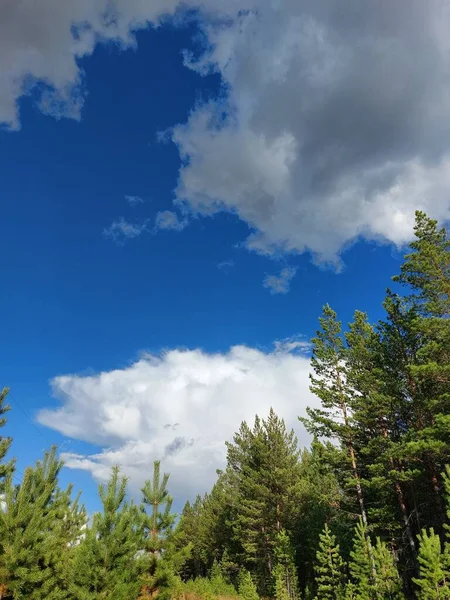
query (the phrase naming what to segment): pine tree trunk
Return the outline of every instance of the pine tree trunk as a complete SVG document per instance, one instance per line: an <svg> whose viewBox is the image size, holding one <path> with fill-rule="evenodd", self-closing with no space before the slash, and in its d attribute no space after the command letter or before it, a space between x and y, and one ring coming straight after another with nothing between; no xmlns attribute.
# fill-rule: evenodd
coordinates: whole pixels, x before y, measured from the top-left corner
<svg viewBox="0 0 450 600"><path fill-rule="evenodd" d="M348 442L348 447L350 455L353 474L355 481L355 485L363 523L366 528L368 523L363 494L358 472L356 458L354 448L351 442Z"/></svg>
<svg viewBox="0 0 450 600"><path fill-rule="evenodd" d="M362 518L364 526L367 527L368 523L363 494L357 467L356 454L351 440L347 440L347 446L349 451L356 490ZM341 409L345 426L347 429L349 426L349 422L347 406L344 400L341 401ZM339 367L336 367L336 378L341 396L341 399L344 397L341 375L339 371Z"/></svg>
<svg viewBox="0 0 450 600"><path fill-rule="evenodd" d="M405 528L406 533L412 554L415 567L416 567L417 550L413 533L410 524L410 516L407 509L406 502L402 487L399 481L395 480L394 486ZM403 470L402 466L395 465L392 456L390 459L391 469L396 471ZM383 427L383 436L388 440L389 435L385 427Z"/></svg>
<svg viewBox="0 0 450 600"><path fill-rule="evenodd" d="M414 564L416 561L417 551L414 537L410 526L409 517L406 505L404 494L400 484L397 480L395 483L395 489L399 505L402 515L408 540L414 559Z"/></svg>

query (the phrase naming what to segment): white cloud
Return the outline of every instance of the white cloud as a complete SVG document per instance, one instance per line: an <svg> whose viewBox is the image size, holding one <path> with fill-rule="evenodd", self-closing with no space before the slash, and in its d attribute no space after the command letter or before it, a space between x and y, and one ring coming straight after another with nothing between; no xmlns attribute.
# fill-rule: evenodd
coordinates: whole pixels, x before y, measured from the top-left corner
<svg viewBox="0 0 450 600"><path fill-rule="evenodd" d="M136 205L144 203L144 199L142 197L134 195L125 195L125 199L131 207L132 206L136 206Z"/></svg>
<svg viewBox="0 0 450 600"><path fill-rule="evenodd" d="M302 336L296 335L298 336L292 336L283 340L275 341L275 351L279 353L295 353L302 354L306 356L310 354L312 350L312 346L311 342L307 340Z"/></svg>
<svg viewBox="0 0 450 600"><path fill-rule="evenodd" d="M155 231L164 230L169 230L180 231L187 226L187 220L180 220L177 214L173 211L165 210L157 213L155 220Z"/></svg>
<svg viewBox="0 0 450 600"><path fill-rule="evenodd" d="M450 5L442 0L411 0L407 2L347 0L344 11L337 10L335 0L186 0L4 0L0 5L0 122L12 128L20 127L17 101L39 82L45 84L37 102L41 110L54 116L79 118L86 91L78 60L92 53L97 43L115 43L125 47L135 45L135 32L175 15L180 6L201 9L201 22L210 45L197 62L186 56L186 64L202 73L217 70L224 80L220 99L195 108L186 124L176 126L171 134L183 160L176 200L195 214L206 215L225 210L235 213L252 228L246 246L261 253L313 251L319 260L336 261L341 248L359 236L401 244L410 238L414 209L422 208L440 220L450 219L449 169L450 165L449 121L450 97ZM184 222L174 221L176 230Z"/></svg>
<svg viewBox="0 0 450 600"><path fill-rule="evenodd" d="M108 228L103 229L103 235L108 238L112 239L118 243L124 243L127 239L131 239L140 236L143 232L147 230L147 220L141 223L131 223L126 221L123 217L113 222Z"/></svg>
<svg viewBox="0 0 450 600"><path fill-rule="evenodd" d="M340 249L359 236L402 244L411 237L415 208L423 208L440 220L450 219L450 144L448 115L450 110L450 5L440 0L402 2L349 0L341 11L334 0L255 0L251 10L227 27L204 26L211 44L211 50L190 66L202 73L214 68L222 75L228 96L194 109L187 124L176 126L172 134L184 162L176 196L197 214L208 215L222 210L234 212L254 230L246 242L249 248L263 253L312 251L319 260L335 262Z"/></svg>
<svg viewBox="0 0 450 600"><path fill-rule="evenodd" d="M97 454L83 455L67 453L64 458L69 468L86 470L99 480L107 478L111 464L119 463L130 477L135 490L150 474L153 459L163 459L163 469L171 473L171 488L179 501L207 490L216 478L215 470L225 465L225 440L230 440L242 421L253 422L255 414L266 416L271 406L296 430L302 445L309 443L309 437L297 419L298 414L305 414L305 406L318 404L308 390L309 357L291 351L288 346L279 345L272 353L238 345L224 353L210 354L197 350L172 350L160 356L146 355L130 367L90 376L66 375L52 380L53 395L62 402L62 406L56 409L39 411L38 422L71 437L103 447Z"/></svg>
<svg viewBox="0 0 450 600"><path fill-rule="evenodd" d="M0 5L0 124L16 130L20 125L18 98L27 94L39 83L46 86L38 101L39 109L57 118L63 117L80 118L80 112L84 101L83 74L77 61L81 58L90 55L98 43L114 43L125 47L136 46L135 32L150 26L157 26L164 17L174 15L177 9L185 3L178 0L1 0ZM189 7L204 7L215 13L222 11L220 0L200 0L186 3ZM227 10L234 11L242 4L235 0L227 2Z"/></svg>
<svg viewBox="0 0 450 600"><path fill-rule="evenodd" d="M289 292L290 288L290 284L297 271L297 269L293 267L286 267L281 270L280 275L267 275L263 282L263 286L269 290L271 294L285 294Z"/></svg>

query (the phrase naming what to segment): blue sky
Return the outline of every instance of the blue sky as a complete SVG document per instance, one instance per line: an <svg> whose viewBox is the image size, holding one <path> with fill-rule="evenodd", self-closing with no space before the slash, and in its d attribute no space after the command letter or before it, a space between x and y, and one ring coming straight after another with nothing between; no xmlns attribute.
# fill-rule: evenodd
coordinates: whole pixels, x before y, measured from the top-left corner
<svg viewBox="0 0 450 600"><path fill-rule="evenodd" d="M111 464L121 462L136 491L156 458L164 458L178 502L208 488L224 459L224 443L243 419L266 413L271 403L298 432L302 444L309 441L295 418L313 401L308 392L308 340L314 331L323 304L329 302L347 323L356 307L377 320L388 279L399 270L402 245L410 238L414 210L421 207L442 220L448 219L448 145L442 123L449 82L443 32L438 28L442 7L434 2L425 21L419 3L407 14L385 2L365 11L350 2L344 19L338 19L325 0L318 11L309 2L272 4L263 0L256 11L251 2L231 2L227 10L210 0L202 13L177 12L177 2L117 3L112 31L94 10L71 3L53 10L29 2L20 14L9 8L0 20L0 67L9 73L0 83L0 170L2 233L0 239L2 339L0 350L2 384L10 386L12 410L8 424L20 470L55 442L68 463L62 478L83 488L88 507L96 507L95 482L104 479ZM386 49L397 43L395 59L381 55L370 45L373 38ZM432 109L427 110L423 82L436 86ZM419 25L434 35L412 45ZM421 56L412 70L403 59L413 50ZM362 48L359 57L350 50L355 40ZM2 26L16 34L2 38Z"/></svg>

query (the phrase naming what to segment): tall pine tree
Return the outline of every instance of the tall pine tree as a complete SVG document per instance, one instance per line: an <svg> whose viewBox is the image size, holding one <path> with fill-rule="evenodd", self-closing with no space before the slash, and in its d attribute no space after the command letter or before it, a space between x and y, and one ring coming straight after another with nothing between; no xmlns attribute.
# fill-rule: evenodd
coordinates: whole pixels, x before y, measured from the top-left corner
<svg viewBox="0 0 450 600"><path fill-rule="evenodd" d="M227 455L228 461L227 476L229 497L234 506L232 529L234 542L242 548L238 557L254 576L260 595L270 593L275 559L274 553L277 542L277 537L282 528L291 533L297 520L299 492L299 454L296 438L293 431L288 431L284 422L271 410L266 420L261 420L257 417L252 430L246 423L242 424L232 443L227 443Z"/></svg>
<svg viewBox="0 0 450 600"><path fill-rule="evenodd" d="M310 375L311 381L310 389L321 401L322 409L307 409L309 419L301 419L309 431L316 436L338 439L347 457L351 474L352 486L355 491L363 524L367 526L368 520L355 446L354 431L352 415L353 390L348 386L348 378L346 360L346 350L342 333L342 327L330 305L326 305L319 320L321 328L313 339L313 352L311 364L314 373Z"/></svg>
<svg viewBox="0 0 450 600"><path fill-rule="evenodd" d="M444 506L442 502L442 482L440 475L446 463L450 462L450 318L450 242L445 228L439 228L437 222L420 211L416 212L415 239L410 245L412 252L406 255L400 274L393 279L410 289L406 299L413 308L416 316L411 326L420 343L409 369L409 391L415 405L414 433L405 448L405 454L410 456L424 467L423 475L434 493L436 519L427 519L440 529L444 519Z"/></svg>

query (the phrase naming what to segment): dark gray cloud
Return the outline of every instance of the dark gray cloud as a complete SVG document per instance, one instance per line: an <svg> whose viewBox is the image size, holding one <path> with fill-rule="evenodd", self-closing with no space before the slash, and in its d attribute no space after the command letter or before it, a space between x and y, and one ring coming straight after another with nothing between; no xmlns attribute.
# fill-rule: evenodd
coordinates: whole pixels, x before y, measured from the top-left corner
<svg viewBox="0 0 450 600"><path fill-rule="evenodd" d="M345 0L227 0L148 0L68 0L12 1L0 2L0 122L13 128L20 126L16 102L37 80L48 84L39 100L40 109L52 115L80 118L85 93L77 60L92 53L97 43L110 41L125 47L136 44L134 31L159 23L162 17L173 15L182 6L202 9L202 24L210 43L208 51L194 64L185 63L203 73L215 68L223 78L224 97L194 109L187 123L176 126L172 133L183 160L177 192L177 209L182 205L200 215L225 210L234 212L252 228L247 243L249 248L263 253L312 251L323 260L335 261L342 247L359 236L402 244L410 237L414 208L423 208L439 219L449 219L450 158L449 137L450 79L450 4L445 0ZM155 228L181 230L188 225L187 211L158 213ZM136 228L121 223L112 230L126 237L135 234ZM72 33L81 22L76 38Z"/></svg>
<svg viewBox="0 0 450 600"><path fill-rule="evenodd" d="M449 208L450 14L449 3L438 0L429 1L380 0L375 2L320 0L286 0L276 3L264 0L257 3L257 13L245 16L239 26L208 31L214 50L199 63L190 66L202 70L208 62L220 71L229 88L229 98L196 109L187 126L179 126L173 136L187 162L181 174L178 196L200 214L232 209L255 230L247 245L256 250L269 253L277 249L302 252L305 248L331 260L343 245L359 235L401 243L409 237L414 209L421 206L442 219L449 218ZM215 116L224 110L229 112L229 122L217 121Z"/></svg>
<svg viewBox="0 0 450 600"><path fill-rule="evenodd" d="M184 437L180 436L173 439L173 441L166 445L164 452L164 457L170 457L178 453L184 449L193 445L194 439L188 440Z"/></svg>

